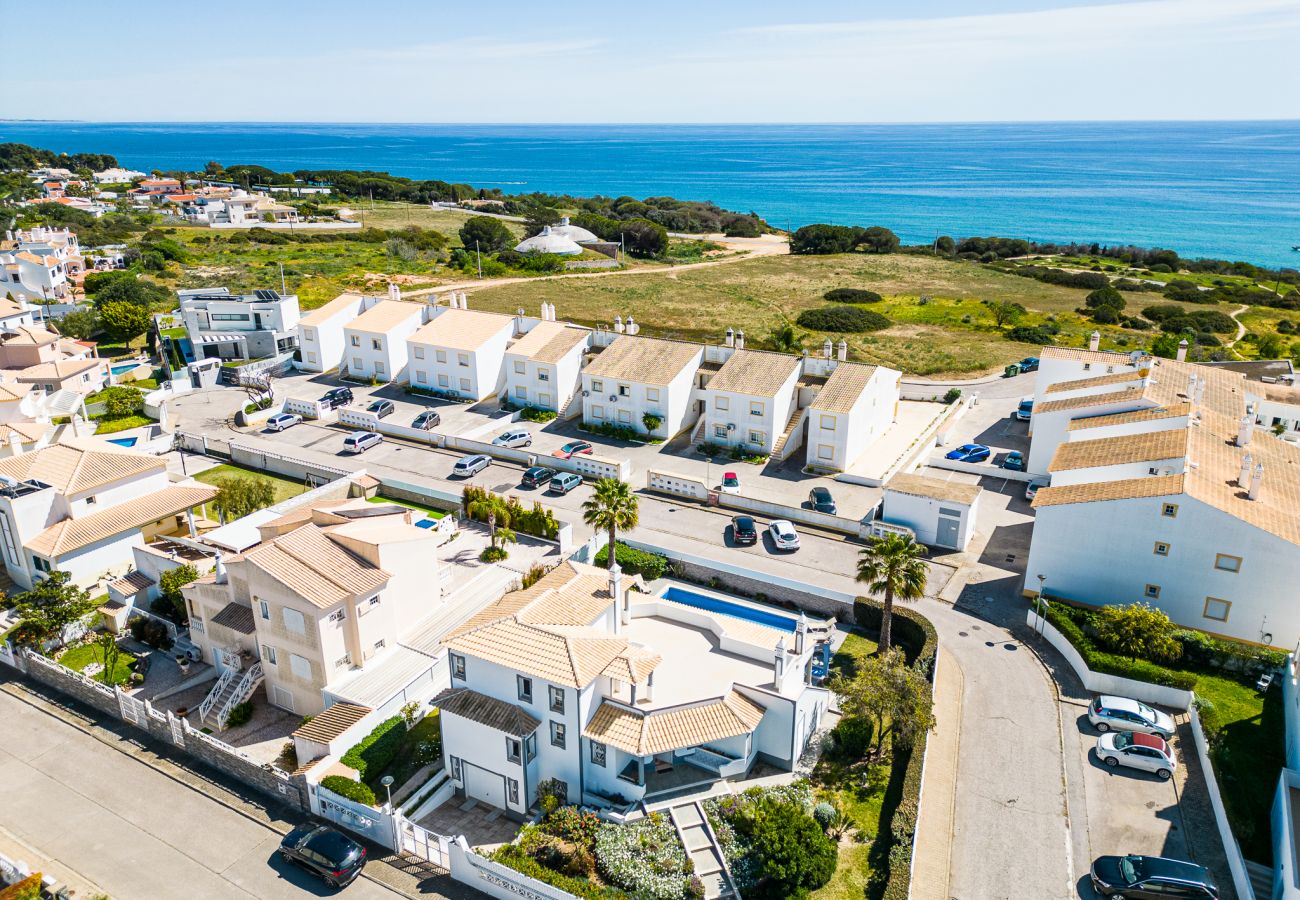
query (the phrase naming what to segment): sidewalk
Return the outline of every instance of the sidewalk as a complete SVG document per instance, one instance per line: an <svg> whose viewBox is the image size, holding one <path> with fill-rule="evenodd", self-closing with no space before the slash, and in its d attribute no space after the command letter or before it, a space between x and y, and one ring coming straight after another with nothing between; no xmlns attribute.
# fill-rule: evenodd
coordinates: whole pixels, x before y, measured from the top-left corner
<svg viewBox="0 0 1300 900"><path fill-rule="evenodd" d="M24 864L34 873L39 873L46 879L53 879L60 889L69 889L76 897L89 899L105 893L97 885L86 879L73 869L56 859L47 858L39 851L22 841L0 825L0 854L15 862Z"/></svg>
<svg viewBox="0 0 1300 900"><path fill-rule="evenodd" d="M934 692L935 728L928 739L916 836L913 851L912 896L923 898L949 898L949 879L953 830L964 677L960 666L952 655L941 647L938 656Z"/></svg>

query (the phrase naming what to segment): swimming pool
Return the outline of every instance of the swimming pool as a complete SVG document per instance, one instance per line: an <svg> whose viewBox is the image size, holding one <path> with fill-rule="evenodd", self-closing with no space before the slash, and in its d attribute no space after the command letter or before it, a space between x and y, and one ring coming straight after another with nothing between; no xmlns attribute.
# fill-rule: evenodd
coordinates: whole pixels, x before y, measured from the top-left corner
<svg viewBox="0 0 1300 900"><path fill-rule="evenodd" d="M129 437L114 439L108 439L107 442L124 447L134 447L138 441L138 437Z"/></svg>
<svg viewBox="0 0 1300 900"><path fill-rule="evenodd" d="M731 616L783 631L792 632L796 631L797 625L796 620L749 606L730 602L723 599L699 593L675 586L669 586L661 596L665 599L704 610Z"/></svg>
<svg viewBox="0 0 1300 900"><path fill-rule="evenodd" d="M131 363L112 365L110 368L112 375L116 377L126 372L132 371L140 365L142 365L138 362L131 362Z"/></svg>

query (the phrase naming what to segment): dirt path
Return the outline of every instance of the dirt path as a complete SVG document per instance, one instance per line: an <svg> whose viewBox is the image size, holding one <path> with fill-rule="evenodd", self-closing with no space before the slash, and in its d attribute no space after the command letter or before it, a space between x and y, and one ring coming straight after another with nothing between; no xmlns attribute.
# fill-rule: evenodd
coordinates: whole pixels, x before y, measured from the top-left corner
<svg viewBox="0 0 1300 900"><path fill-rule="evenodd" d="M1237 331L1235 337L1229 342L1225 344L1226 348L1231 350L1240 360L1245 358L1234 349L1236 344L1243 338L1247 330L1246 326L1237 319L1237 316L1249 309L1249 305L1243 305L1228 314L1237 325Z"/></svg>
<svg viewBox="0 0 1300 900"><path fill-rule="evenodd" d="M774 235L765 235L758 238L727 238L720 235L695 235L696 239L711 240L721 244L738 254L724 258L661 268L638 268L591 272L583 272L531 277L514 277L479 279L448 283L422 289L403 291L403 298L423 296L452 290L470 291L516 283L563 279L582 279L637 275L675 277L681 271L717 266L765 256L789 254L789 243L785 238Z"/></svg>

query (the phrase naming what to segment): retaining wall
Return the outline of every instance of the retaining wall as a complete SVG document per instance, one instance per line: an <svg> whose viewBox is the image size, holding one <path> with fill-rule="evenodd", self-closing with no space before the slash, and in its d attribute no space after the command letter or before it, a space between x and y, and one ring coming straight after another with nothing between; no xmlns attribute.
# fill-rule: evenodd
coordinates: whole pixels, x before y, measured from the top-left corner
<svg viewBox="0 0 1300 900"><path fill-rule="evenodd" d="M1002 478L1026 483L1037 477L1041 477L1028 472L1023 472L1007 469L988 463L972 463L946 459L942 455L926 461L926 465L936 468L968 473L983 477Z"/></svg>
<svg viewBox="0 0 1300 900"><path fill-rule="evenodd" d="M522 897L528 900L570 900L574 895L525 875L473 852L469 847L463 836L458 836L448 847L449 853L450 871L453 878L487 895L504 900L517 900Z"/></svg>
<svg viewBox="0 0 1300 900"><path fill-rule="evenodd" d="M857 537L864 537L864 524L858 521L807 509L740 495L712 491L701 481L672 473L656 471L647 471L647 488L652 491L714 503L720 507L759 515L772 519L786 519L808 525Z"/></svg>
<svg viewBox="0 0 1300 900"><path fill-rule="evenodd" d="M1209 795L1217 829L1224 848L1230 872L1239 900L1255 900L1255 894L1241 849L1232 832L1208 752L1208 745L1197 709L1193 706L1188 710L1195 748L1201 768L1205 775Z"/></svg>

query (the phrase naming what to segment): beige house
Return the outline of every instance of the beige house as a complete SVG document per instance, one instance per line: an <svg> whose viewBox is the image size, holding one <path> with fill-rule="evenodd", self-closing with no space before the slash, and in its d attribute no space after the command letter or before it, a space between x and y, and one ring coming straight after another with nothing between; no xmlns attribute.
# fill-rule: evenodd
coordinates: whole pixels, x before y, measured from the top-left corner
<svg viewBox="0 0 1300 900"><path fill-rule="evenodd" d="M83 396L101 389L109 380L108 361L96 358L94 346L67 339L35 325L23 325L6 331L0 338L0 367L14 380L47 394L54 394L64 389Z"/></svg>

